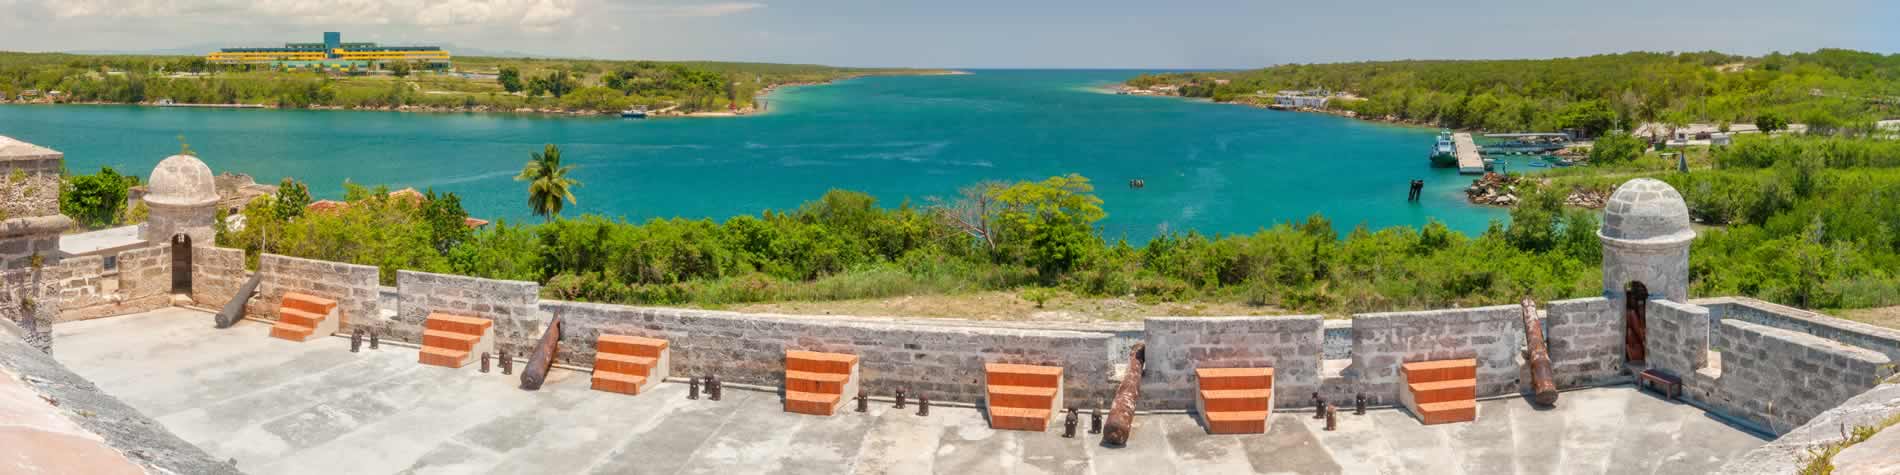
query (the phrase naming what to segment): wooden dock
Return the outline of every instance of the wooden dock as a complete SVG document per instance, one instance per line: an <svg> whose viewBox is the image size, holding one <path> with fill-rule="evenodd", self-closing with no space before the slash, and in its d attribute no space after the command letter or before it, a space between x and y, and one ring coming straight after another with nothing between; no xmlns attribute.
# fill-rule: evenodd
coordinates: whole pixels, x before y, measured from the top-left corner
<svg viewBox="0 0 1900 475"><path fill-rule="evenodd" d="M1458 167L1460 174L1483 174L1485 170L1484 162L1470 133L1455 133L1453 138Z"/></svg>

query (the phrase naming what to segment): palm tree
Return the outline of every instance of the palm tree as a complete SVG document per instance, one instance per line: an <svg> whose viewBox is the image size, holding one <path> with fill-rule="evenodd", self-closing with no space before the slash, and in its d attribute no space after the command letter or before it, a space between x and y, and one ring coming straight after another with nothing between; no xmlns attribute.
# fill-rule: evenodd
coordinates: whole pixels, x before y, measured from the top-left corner
<svg viewBox="0 0 1900 475"><path fill-rule="evenodd" d="M563 208L563 200L569 203L576 203L570 189L582 185L579 181L567 177L573 166L562 166L559 149L554 144L547 144L542 153L533 153L516 180L529 182L529 198L533 213L549 221L557 217Z"/></svg>

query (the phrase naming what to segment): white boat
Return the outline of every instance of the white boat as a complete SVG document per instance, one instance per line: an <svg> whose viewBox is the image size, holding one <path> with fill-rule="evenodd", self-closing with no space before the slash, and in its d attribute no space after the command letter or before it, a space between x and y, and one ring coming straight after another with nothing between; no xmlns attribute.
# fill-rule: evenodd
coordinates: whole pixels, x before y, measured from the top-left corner
<svg viewBox="0 0 1900 475"><path fill-rule="evenodd" d="M619 114L623 118L642 119L647 118L647 112L643 106L638 108L635 108L624 110Z"/></svg>

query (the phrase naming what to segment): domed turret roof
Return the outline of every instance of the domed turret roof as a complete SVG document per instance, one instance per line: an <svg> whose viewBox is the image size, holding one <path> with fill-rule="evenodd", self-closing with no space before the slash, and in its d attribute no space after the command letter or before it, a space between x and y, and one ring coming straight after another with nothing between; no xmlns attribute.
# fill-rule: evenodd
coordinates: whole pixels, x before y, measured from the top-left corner
<svg viewBox="0 0 1900 475"><path fill-rule="evenodd" d="M1648 178L1638 178L1627 182L1618 187L1606 204L1603 223L1599 232L1602 237L1627 241L1687 241L1695 238L1695 232L1691 229L1689 215L1683 198L1676 190L1665 182Z"/></svg>
<svg viewBox="0 0 1900 475"><path fill-rule="evenodd" d="M177 206L190 206L214 204L219 200L211 170L198 158L187 155L174 155L163 160L154 169L150 177L148 191L144 198L149 203Z"/></svg>

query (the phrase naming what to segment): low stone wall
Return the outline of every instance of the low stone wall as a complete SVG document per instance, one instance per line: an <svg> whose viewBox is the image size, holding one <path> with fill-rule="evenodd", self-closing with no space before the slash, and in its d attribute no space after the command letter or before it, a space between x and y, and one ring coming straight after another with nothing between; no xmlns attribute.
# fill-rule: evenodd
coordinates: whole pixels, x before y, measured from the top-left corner
<svg viewBox="0 0 1900 475"><path fill-rule="evenodd" d="M170 305L169 298L171 287L171 250L163 245L123 251L114 256L115 268L106 269L104 256L69 257L49 271L49 277L58 280L60 302L60 321L77 321L146 311Z"/></svg>
<svg viewBox="0 0 1900 475"><path fill-rule="evenodd" d="M1152 317L1144 320L1147 359L1142 382L1143 408L1185 409L1194 407L1198 382L1194 377L1195 368L1244 367L1274 367L1275 407L1310 406L1310 394L1320 390L1320 370L1325 331L1322 316L1230 317Z"/></svg>
<svg viewBox="0 0 1900 475"><path fill-rule="evenodd" d="M236 295L238 288L250 277L245 265L245 256L243 250L201 246L192 248L192 287L191 298L196 304L210 308L220 309Z"/></svg>
<svg viewBox="0 0 1900 475"><path fill-rule="evenodd" d="M0 270L0 318L19 326L19 337L32 347L44 351L51 351L53 323L58 319L59 304L57 280L47 279L43 269L36 280L35 270L28 268Z"/></svg>
<svg viewBox="0 0 1900 475"><path fill-rule="evenodd" d="M863 388L875 394L888 395L899 387L925 392L934 400L979 403L985 395L983 364L992 362L1064 366L1066 399L1079 406L1108 400L1113 391L1108 380L1112 360L1127 356L1114 354L1115 331L1050 330L950 324L937 320L762 315L670 308L654 308L544 300L539 306L543 312L563 316L560 361L575 365L592 366L597 338L602 334L636 335L669 340L674 376L716 374L725 381L772 386L783 385L783 359L786 349L858 354ZM410 284L400 284L407 299Z"/></svg>
<svg viewBox="0 0 1900 475"><path fill-rule="evenodd" d="M1765 326L1809 334L1879 352L1900 362L1900 331L1842 319L1746 297L1724 297L1696 300L1692 303L1708 308L1712 319L1717 322L1727 319L1735 319Z"/></svg>
<svg viewBox="0 0 1900 475"><path fill-rule="evenodd" d="M1514 305L1464 309L1358 314L1353 319L1353 370L1358 378L1355 392L1363 392L1377 404L1397 404L1402 385L1400 366L1409 362L1465 358L1477 358L1477 390L1480 397L1517 392L1522 385L1518 352L1524 341L1521 307Z"/></svg>
<svg viewBox="0 0 1900 475"><path fill-rule="evenodd" d="M1709 311L1704 307L1658 299L1649 301L1645 312L1646 350L1645 360L1650 368L1661 370L1686 380L1691 378L1700 370L1709 366L1709 351L1711 347L1711 322Z"/></svg>
<svg viewBox="0 0 1900 475"><path fill-rule="evenodd" d="M409 271L399 271L397 275L399 308L393 320L382 322L384 336L411 343L420 343L423 323L429 314L438 312L493 320L497 350L524 356L534 348L536 338L545 330L547 319L538 309L539 285L533 282L508 281ZM374 276L372 272L370 288L374 289Z"/></svg>
<svg viewBox="0 0 1900 475"><path fill-rule="evenodd" d="M1720 377L1716 382L1715 398L1707 402L1722 411L1777 434L1785 434L1854 396L1871 389L1894 372L1891 360L1880 353L1807 334L1730 319L1722 322L1719 334L1723 351Z"/></svg>
<svg viewBox="0 0 1900 475"><path fill-rule="evenodd" d="M1891 382L1876 387L1853 397L1833 408L1823 412L1805 423L1770 442L1726 463L1718 473L1737 475L1759 474L1764 475L1781 475L1797 473L1810 450L1818 446L1843 439L1843 429L1851 430L1856 427L1872 425L1893 414L1900 414L1900 382ZM1889 427L1883 434L1900 429Z"/></svg>
<svg viewBox="0 0 1900 475"><path fill-rule="evenodd" d="M1560 388L1581 387L1615 382L1627 379L1622 373L1622 363L1625 357L1624 328L1620 313L1609 299L1599 297L1548 302L1544 319L1545 337L1552 364L1554 383Z"/></svg>
<svg viewBox="0 0 1900 475"><path fill-rule="evenodd" d="M293 291L336 300L341 314L339 330L347 333L353 329L352 325L366 324L373 328L381 327L378 267L304 259L264 253L259 259L260 283L258 287L258 297L251 301L247 310L249 314L275 320L284 294Z"/></svg>

